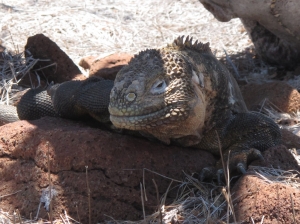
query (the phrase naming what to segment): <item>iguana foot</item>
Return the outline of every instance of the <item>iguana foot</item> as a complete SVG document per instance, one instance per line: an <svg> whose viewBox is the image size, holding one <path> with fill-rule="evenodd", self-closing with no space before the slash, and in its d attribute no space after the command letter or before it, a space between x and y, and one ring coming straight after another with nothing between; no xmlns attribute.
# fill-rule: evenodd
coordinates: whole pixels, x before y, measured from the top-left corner
<svg viewBox="0 0 300 224"><path fill-rule="evenodd" d="M239 146L233 146L229 148L231 149L226 150L223 155L224 163L225 167L223 167L221 158L218 162L215 167L205 167L200 173L200 180L202 181L206 179L217 179L219 184L221 184L225 177L224 170L229 170L230 175L233 171L237 171L239 173L244 174L246 173L247 165L248 164L252 161L257 160L261 160L263 161L264 159L261 153L258 149L253 148L247 149L243 149Z"/></svg>

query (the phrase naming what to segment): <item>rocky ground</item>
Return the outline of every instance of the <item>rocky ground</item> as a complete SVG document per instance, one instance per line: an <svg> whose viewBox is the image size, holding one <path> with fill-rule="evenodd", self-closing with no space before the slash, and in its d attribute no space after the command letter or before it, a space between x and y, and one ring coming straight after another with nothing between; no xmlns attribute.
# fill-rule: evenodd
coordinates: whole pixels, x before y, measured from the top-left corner
<svg viewBox="0 0 300 224"><path fill-rule="evenodd" d="M1 40L9 49L25 48L26 55L15 56L8 54L1 59L15 63L5 64L10 72L20 70L20 75L26 74L18 84L26 87L44 85L51 81L55 83L75 79L85 79L87 74L113 79L118 70L128 62L134 53L143 48L160 46L165 44L180 34L192 34L204 41L210 41L219 58L234 72L230 62L224 55L222 48L226 49L239 72L239 83L248 108L269 114L282 128L283 140L282 145L270 149L264 152L265 161L251 163L247 174L239 178L234 177L230 188L219 186L215 183L200 183L196 174L203 167L215 163L216 158L207 152L164 145L133 136L110 132L90 122L69 121L57 118L44 118L34 121L20 121L0 127L0 223L18 223L19 216L23 216L23 223L54 219L56 223L98 222L117 223L127 220L143 223L144 221L156 223L162 220L166 223L226 223L238 221L242 223L296 223L300 218L299 158L296 153L300 146L297 111L300 103L300 97L295 79L289 81L285 77L293 78L294 73L289 71L280 71L266 65L257 58L245 31L238 20L223 24L216 22L210 14L205 11L197 1L166 1L161 5L151 0L142 10L131 0L127 5L120 1L105 1L102 5L95 1L76 2L72 4L61 1L11 1L1 3L0 11L1 19ZM53 199L50 210L49 202L50 192ZM38 12L34 20L32 15L33 12ZM232 210L226 205L229 200ZM13 90L16 84L9 85ZM35 35L42 32L47 35ZM3 72L4 64L0 64Z"/></svg>
<svg viewBox="0 0 300 224"><path fill-rule="evenodd" d="M204 223L206 219L213 223L229 220L232 222L237 220L243 223L275 223L292 223L300 218L300 189L298 173L300 171L297 151L300 147L299 137L291 132L297 123L296 119L292 117L277 116L277 121L282 127L283 140L282 145L270 149L264 152L265 162L254 161L249 167L247 174L240 178L234 177L230 189L211 183L200 183L195 174L205 166L215 164L216 158L208 152L171 146L165 146L159 143L136 137L108 131L95 124L47 117L34 121L20 121L2 126L0 132L0 187L3 198L0 203L2 214L7 214L3 219L3 223L8 222L9 211L16 211L22 216L32 220L36 218L49 220L49 186L51 186L52 204L51 218L65 220L72 218L83 223L91 222L122 223L115 220L145 220L155 222L162 220L173 223L177 220L180 223ZM22 79L22 86L30 86L32 82L44 84L48 81L60 82L69 80L86 78L68 56L54 42L44 35L37 35L28 38L25 48L32 51L26 56L41 59L49 58L46 62L42 60L36 63L29 74ZM246 83L241 82L241 89L248 107L255 110L269 108L274 115L275 109L290 114L298 110L300 101L299 92L285 82L276 80L262 84ZM129 61L132 56L127 53L117 53L104 58L90 56L82 59L80 63L92 75L114 79L116 72ZM231 198L234 215L227 215L226 198ZM34 71L41 68L45 78L35 80ZM158 207L162 213L160 218ZM55 69L50 65L55 63Z"/></svg>

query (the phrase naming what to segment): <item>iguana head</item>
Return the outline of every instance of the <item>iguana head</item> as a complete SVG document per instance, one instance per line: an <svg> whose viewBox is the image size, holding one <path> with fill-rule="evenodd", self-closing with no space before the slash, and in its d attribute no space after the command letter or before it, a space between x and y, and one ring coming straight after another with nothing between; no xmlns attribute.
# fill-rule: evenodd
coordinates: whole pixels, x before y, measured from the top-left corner
<svg viewBox="0 0 300 224"><path fill-rule="evenodd" d="M176 39L173 43L162 49L149 49L141 52L134 57L117 75L110 97L110 102L109 109L111 122L118 128L143 131L145 133L150 134L167 143L173 138L179 138L189 135L199 135L199 130L204 124L206 105L204 94L198 88L201 81L196 74L196 69L186 53L186 51L205 51L210 52L208 44L194 43L188 37L184 42L184 37Z"/></svg>

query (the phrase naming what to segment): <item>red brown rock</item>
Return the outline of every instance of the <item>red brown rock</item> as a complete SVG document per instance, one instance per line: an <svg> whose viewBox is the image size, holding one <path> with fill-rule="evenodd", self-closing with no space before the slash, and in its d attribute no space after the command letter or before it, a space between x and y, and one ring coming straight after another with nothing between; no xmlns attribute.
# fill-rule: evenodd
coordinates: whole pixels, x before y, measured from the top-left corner
<svg viewBox="0 0 300 224"><path fill-rule="evenodd" d="M253 162L252 165L257 165L267 167L279 168L283 170L295 170L300 171L300 169L299 165L292 154L289 151L284 145L279 145L274 147L273 147L266 150L262 153L264 158L264 161L260 161L258 160Z"/></svg>
<svg viewBox="0 0 300 224"><path fill-rule="evenodd" d="M2 126L0 130L0 195L16 193L4 198L0 202L1 209L5 211L13 211L18 209L24 217L35 217L42 192L49 184L48 175L48 154L50 159L51 180L58 195L54 198L53 213L56 219L65 209L71 217L88 224L88 201L86 181L86 167L88 167L88 175L91 197L92 224L112 217L119 220L137 220L142 219L142 210L140 184L145 180L148 201L145 202L146 215L152 214L157 206L156 193L152 180L156 181L160 194L165 193L171 180L146 171L143 179L143 168L147 169L177 180L181 180L182 172L190 173L201 170L205 166L213 165L216 161L210 153L191 149L166 146L162 144L135 137L112 133L95 128L88 127L82 123L56 118L47 117L34 121L20 121ZM39 217L48 218L45 209L41 208ZM173 186L178 183L174 182Z"/></svg>
<svg viewBox="0 0 300 224"><path fill-rule="evenodd" d="M83 58L79 61L79 65L83 68L87 70L88 70L92 67L91 66L93 63L97 58L96 56L88 56Z"/></svg>
<svg viewBox="0 0 300 224"><path fill-rule="evenodd" d="M252 217L255 223L260 223L264 215L264 219L263 223L269 224L274 223L293 223L293 219L291 203L291 196L293 199L296 215L295 220L300 220L300 190L283 183L274 183L270 184L263 180L258 175L254 175L251 167L250 168L247 175L243 175L235 184L231 191L234 202L234 208L237 221L243 224L252 224L251 217ZM263 154L265 161L262 162L256 161L250 165L258 165L262 167L272 167L276 169L300 171L300 168L293 156L283 145L280 145L266 150ZM268 176L264 177L268 179Z"/></svg>
<svg viewBox="0 0 300 224"><path fill-rule="evenodd" d="M85 78L81 73L79 69L64 51L61 50L58 45L43 34L38 34L28 38L27 43L25 47L26 52L25 56L29 56L30 54L36 59L41 59L45 61L38 61L32 69L36 69L43 68L41 73L39 73L41 78L46 80L49 82L54 81L54 83L59 83L71 80L79 76L83 79ZM28 87L31 87L30 79L35 83L37 83L36 76L33 72L29 75L32 77L25 76L20 85L24 85ZM52 64L56 64L52 66L48 66Z"/></svg>
<svg viewBox="0 0 300 224"><path fill-rule="evenodd" d="M244 224L261 223L268 224L279 223L277 224L296 223L300 220L300 190L287 184L279 183L268 183L259 177L248 174L241 177L232 190L235 214L238 222ZM293 209L295 215L293 215ZM250 219L252 218L254 222Z"/></svg>
<svg viewBox="0 0 300 224"><path fill-rule="evenodd" d="M82 59L79 63L79 65L85 69L89 69L89 76L97 76L102 77L106 79L114 80L119 70L126 65L127 65L133 56L131 54L123 53L116 53L100 59L94 56L90 56Z"/></svg>
<svg viewBox="0 0 300 224"><path fill-rule="evenodd" d="M298 111L300 107L300 95L298 91L286 83L281 81L275 81L270 83L258 84L248 84L244 86L241 86L241 90L246 104L250 110L259 108L263 105L269 105L273 107L277 108L282 112L290 113Z"/></svg>
<svg viewBox="0 0 300 224"><path fill-rule="evenodd" d="M282 136L282 141L284 145L288 148L295 148L299 149L300 147L300 138L299 136L292 133L292 132L285 129L283 129L281 130Z"/></svg>

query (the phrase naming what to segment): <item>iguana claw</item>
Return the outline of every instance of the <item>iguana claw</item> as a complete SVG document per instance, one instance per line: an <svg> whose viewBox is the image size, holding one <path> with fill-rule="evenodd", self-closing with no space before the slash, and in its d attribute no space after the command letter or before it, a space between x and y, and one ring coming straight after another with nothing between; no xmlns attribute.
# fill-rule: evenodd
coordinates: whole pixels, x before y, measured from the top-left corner
<svg viewBox="0 0 300 224"><path fill-rule="evenodd" d="M200 177L200 181L203 181L207 179L213 179L215 177L216 173L216 167L212 167L214 166L210 167L206 167L201 170L199 177Z"/></svg>
<svg viewBox="0 0 300 224"><path fill-rule="evenodd" d="M239 147L234 146L229 150L225 151L224 155L223 156L224 158L228 158L229 163L227 167L229 168L229 173L233 173L231 172L235 170L237 171L241 174L246 174L247 164L250 162L254 160L264 160L264 159L260 151L254 148L246 149L242 149ZM225 177L224 173L224 169L222 166L222 162L223 161L219 160L216 165L216 167L206 167L201 170L200 175L200 180L203 181L206 179L217 179L217 180L220 185L223 181ZM224 161L226 165L226 163L228 161ZM229 153L229 158L228 156Z"/></svg>

